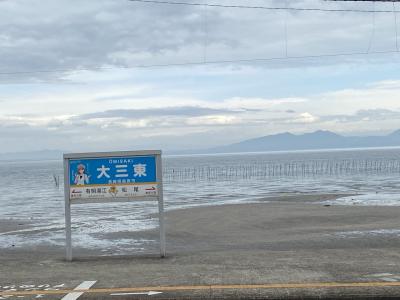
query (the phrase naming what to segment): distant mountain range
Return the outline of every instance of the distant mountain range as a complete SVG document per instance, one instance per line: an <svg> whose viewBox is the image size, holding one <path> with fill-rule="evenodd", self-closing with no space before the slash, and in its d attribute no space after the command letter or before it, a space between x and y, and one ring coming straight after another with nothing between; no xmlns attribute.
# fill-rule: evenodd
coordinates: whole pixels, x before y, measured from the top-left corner
<svg viewBox="0 0 400 300"><path fill-rule="evenodd" d="M344 136L328 131L319 130L314 132L297 135L290 133L285 133L270 135L252 139L245 140L241 142L223 146L206 149L196 150L163 151L166 154L193 154L249 152L276 151L308 150L329 149L363 148L380 147L391 147L400 146L400 129L386 136ZM0 153L0 161L29 160L62 160L63 151L59 150L45 150L41 151L12 153Z"/></svg>
<svg viewBox="0 0 400 300"><path fill-rule="evenodd" d="M290 133L284 133L256 138L225 146L217 147L208 150L207 152L212 153L250 152L268 151L303 150L326 149L349 148L381 147L400 146L400 129L386 136L344 136L328 131L319 130L314 132L297 135Z"/></svg>

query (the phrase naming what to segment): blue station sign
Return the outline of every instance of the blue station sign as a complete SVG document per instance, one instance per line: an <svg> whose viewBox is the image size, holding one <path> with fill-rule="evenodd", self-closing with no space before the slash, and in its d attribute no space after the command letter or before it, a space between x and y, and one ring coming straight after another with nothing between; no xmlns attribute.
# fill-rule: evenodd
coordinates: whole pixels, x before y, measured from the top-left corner
<svg viewBox="0 0 400 300"><path fill-rule="evenodd" d="M155 155L147 156L106 157L96 158L68 159L68 165L69 175L70 199L85 198L122 198L144 196L155 196L158 194L157 177L157 164Z"/></svg>
<svg viewBox="0 0 400 300"><path fill-rule="evenodd" d="M156 182L156 160L155 156L139 156L135 157L118 157L86 159L69 160L70 186L99 185L108 185L132 183L152 183Z"/></svg>

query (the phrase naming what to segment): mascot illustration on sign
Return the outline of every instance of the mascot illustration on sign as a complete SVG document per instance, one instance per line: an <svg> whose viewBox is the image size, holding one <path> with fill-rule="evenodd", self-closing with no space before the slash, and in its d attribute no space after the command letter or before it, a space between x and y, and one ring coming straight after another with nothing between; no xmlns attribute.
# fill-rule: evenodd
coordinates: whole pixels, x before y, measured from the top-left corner
<svg viewBox="0 0 400 300"><path fill-rule="evenodd" d="M90 184L89 183L90 174L89 177L86 173L86 169L85 165L81 164L79 164L77 168L77 173L75 176L74 184L82 186L86 184Z"/></svg>

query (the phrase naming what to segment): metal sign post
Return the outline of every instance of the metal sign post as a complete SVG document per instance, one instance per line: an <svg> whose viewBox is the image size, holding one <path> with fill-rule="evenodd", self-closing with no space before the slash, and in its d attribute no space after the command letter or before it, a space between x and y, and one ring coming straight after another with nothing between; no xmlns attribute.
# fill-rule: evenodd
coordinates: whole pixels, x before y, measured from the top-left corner
<svg viewBox="0 0 400 300"><path fill-rule="evenodd" d="M138 200L157 200L159 212L160 248L160 253L161 257L166 257L163 192L161 150L153 151L137 151L115 152L93 153L76 153L64 154L64 185L65 207L66 245L66 260L71 262L72 258L71 206L75 203L108 202L116 202Z"/></svg>

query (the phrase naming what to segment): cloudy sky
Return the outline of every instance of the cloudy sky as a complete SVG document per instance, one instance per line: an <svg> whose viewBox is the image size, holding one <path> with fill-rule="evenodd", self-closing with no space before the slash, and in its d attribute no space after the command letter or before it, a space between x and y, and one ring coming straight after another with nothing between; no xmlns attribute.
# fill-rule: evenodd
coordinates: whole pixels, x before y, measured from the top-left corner
<svg viewBox="0 0 400 300"><path fill-rule="evenodd" d="M400 46L400 12L396 15L392 3L333 2L292 0L283 1L263 0L184 0L188 2L276 7L368 10L387 11L374 13L368 12L276 10L142 3L122 0L0 0L0 128L1 152L9 152L54 149L69 151L98 151L126 149L161 148L166 150L206 148L240 141L244 139L288 131L298 133L322 129L348 135L386 134L400 128L400 55L396 52ZM394 8L400 11L400 3Z"/></svg>

